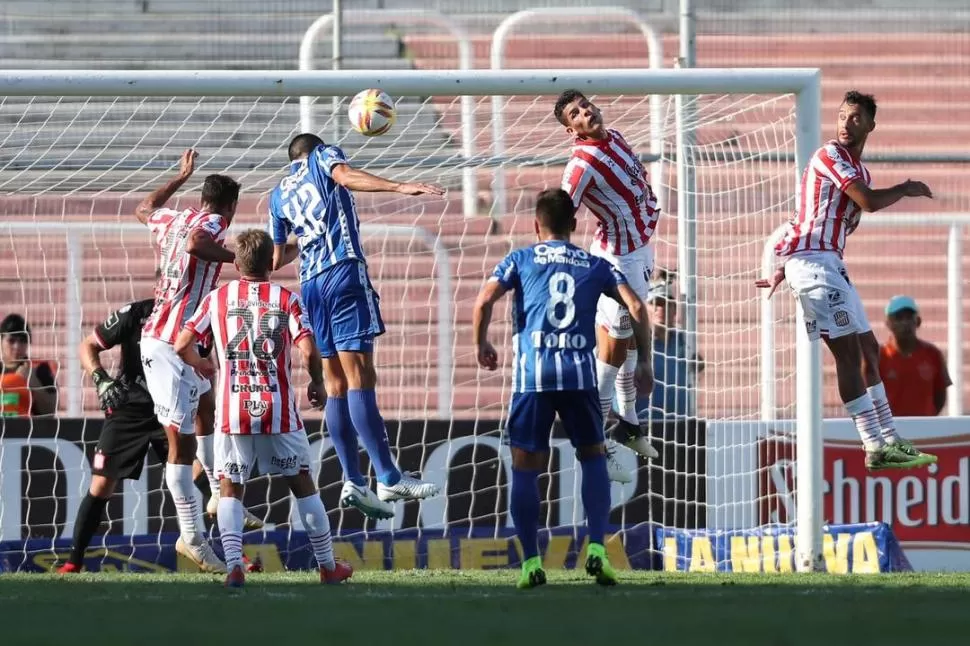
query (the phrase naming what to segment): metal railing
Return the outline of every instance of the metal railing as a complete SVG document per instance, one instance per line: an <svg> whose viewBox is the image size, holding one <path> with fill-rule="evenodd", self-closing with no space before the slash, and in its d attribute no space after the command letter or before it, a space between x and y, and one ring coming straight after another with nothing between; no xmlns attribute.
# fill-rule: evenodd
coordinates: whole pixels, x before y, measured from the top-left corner
<svg viewBox="0 0 970 646"><path fill-rule="evenodd" d="M864 217L863 226L867 228L882 228L942 226L948 227L947 250L947 363L950 368L952 384L948 390L948 416L959 416L963 415L963 321L962 316L963 278L961 273L963 228L970 228L970 214L920 213L901 213ZM774 328L775 322L773 299L762 299L760 317L761 351L760 364L761 418L766 421L775 420L777 415L776 392L776 374ZM777 263L773 247L783 235L787 225L780 225L769 237L763 248L762 261L762 276L770 277Z"/></svg>
<svg viewBox="0 0 970 646"><path fill-rule="evenodd" d="M83 257L85 240L95 236L109 234L143 234L145 238L145 253L151 249L150 236L145 226L132 222L51 222L41 219L34 222L0 222L0 236L27 235L42 236L47 240L55 236L63 236L67 257L66 274L65 327L67 407L66 412L69 417L80 417L83 413L82 369L77 351L84 336L82 309L83 305L82 287L85 281ZM435 259L438 322L437 363L438 416L443 419L450 418L453 401L453 368L454 364L452 271L450 254L440 238L419 227L361 223L362 236L378 236L419 240L432 251ZM104 314L121 303L105 304Z"/></svg>

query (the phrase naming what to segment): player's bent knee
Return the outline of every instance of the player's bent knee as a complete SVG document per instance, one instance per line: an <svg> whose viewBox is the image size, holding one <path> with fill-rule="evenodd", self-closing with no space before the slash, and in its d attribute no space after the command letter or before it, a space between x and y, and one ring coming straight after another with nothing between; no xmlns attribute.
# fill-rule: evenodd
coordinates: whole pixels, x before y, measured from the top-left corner
<svg viewBox="0 0 970 646"><path fill-rule="evenodd" d="M286 479L289 489L296 498L303 498L317 494L318 490L309 472L302 472L293 476L287 476Z"/></svg>
<svg viewBox="0 0 970 646"><path fill-rule="evenodd" d="M593 445L582 445L576 448L580 460L594 458L600 455L605 455L606 452L605 448L605 444L601 442Z"/></svg>
<svg viewBox="0 0 970 646"><path fill-rule="evenodd" d="M92 478L89 489L89 493L93 496L99 498L109 498L113 495L117 483L116 479L101 475L92 475Z"/></svg>
<svg viewBox="0 0 970 646"><path fill-rule="evenodd" d="M244 487L242 483L236 483L225 477L219 480L220 495L223 497L241 499L244 493Z"/></svg>
<svg viewBox="0 0 970 646"><path fill-rule="evenodd" d="M511 447L512 467L517 470L542 470L546 468L548 464L548 452L542 451L543 452L530 451L517 447Z"/></svg>

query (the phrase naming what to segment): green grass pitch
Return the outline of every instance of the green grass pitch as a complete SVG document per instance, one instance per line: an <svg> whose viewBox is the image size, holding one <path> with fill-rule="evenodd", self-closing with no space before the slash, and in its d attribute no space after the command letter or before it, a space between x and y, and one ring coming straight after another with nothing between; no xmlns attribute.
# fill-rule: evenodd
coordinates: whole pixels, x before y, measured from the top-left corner
<svg viewBox="0 0 970 646"><path fill-rule="evenodd" d="M624 572L619 587L599 588L578 571L549 571L549 585L530 591L515 590L513 570L453 571L361 571L346 586L320 586L312 572L250 574L246 589L233 593L223 588L221 575L98 573L63 577L45 574L0 575L0 640L5 644L56 644L170 646L200 643L294 645L299 644L420 646L543 644L623 645L816 646L967 643L970 612L970 575L712 575Z"/></svg>

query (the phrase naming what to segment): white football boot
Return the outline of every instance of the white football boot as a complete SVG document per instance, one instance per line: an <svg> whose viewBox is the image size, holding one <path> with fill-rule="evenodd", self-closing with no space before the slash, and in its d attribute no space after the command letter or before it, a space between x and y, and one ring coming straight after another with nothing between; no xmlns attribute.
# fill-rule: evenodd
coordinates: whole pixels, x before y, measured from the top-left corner
<svg viewBox="0 0 970 646"><path fill-rule="evenodd" d="M436 484L418 479L407 473L402 473L400 480L395 484L390 486L378 483L377 488L377 495L380 500L387 502L401 500L418 500L428 498L437 495L441 490Z"/></svg>
<svg viewBox="0 0 970 646"><path fill-rule="evenodd" d="M609 439L606 443L606 457L609 477L610 481L625 484L632 482L632 475L622 466L617 458L617 443Z"/></svg>
<svg viewBox="0 0 970 646"><path fill-rule="evenodd" d="M249 511L248 509L244 508L244 531L250 531L262 529L264 526L264 521ZM218 506L221 495L219 492L213 492L210 497L206 505L206 513L212 518L217 518Z"/></svg>
<svg viewBox="0 0 970 646"><path fill-rule="evenodd" d="M208 573L226 573L227 569L225 564L216 554L209 543L204 540L198 545L191 545L186 543L180 536L175 545L176 552L186 557L198 566L201 571Z"/></svg>
<svg viewBox="0 0 970 646"><path fill-rule="evenodd" d="M389 519L394 517L394 510L392 506L378 497L368 486L359 486L351 481L345 481L340 494L340 505L347 507L354 507L370 518L383 519Z"/></svg>

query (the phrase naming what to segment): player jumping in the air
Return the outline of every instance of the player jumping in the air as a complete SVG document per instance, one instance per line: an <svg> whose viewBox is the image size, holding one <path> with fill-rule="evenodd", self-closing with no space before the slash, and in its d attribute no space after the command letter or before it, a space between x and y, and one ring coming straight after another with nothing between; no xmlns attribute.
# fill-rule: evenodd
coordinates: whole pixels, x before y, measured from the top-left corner
<svg viewBox="0 0 970 646"><path fill-rule="evenodd" d="M486 338L494 304L507 292L513 292L512 400L506 425L512 458L510 513L523 549L523 562L518 588L529 588L546 583L537 541L540 507L537 477L548 465L549 437L556 414L577 452L583 474L581 489L589 533L586 570L600 585L615 585L617 576L606 556L604 540L610 509L610 486L605 453L603 418L596 383L596 366L593 352L597 302L602 294L624 304L633 320L632 332L643 350L634 367L642 392L650 392L653 386L649 322L645 306L621 273L605 261L568 242L576 226L575 207L569 193L555 188L539 194L536 206L536 231L541 242L512 252L500 262L478 296L473 315L474 339L478 364L491 371L498 367L498 354Z"/></svg>
<svg viewBox="0 0 970 646"><path fill-rule="evenodd" d="M373 359L374 339L385 331L379 308L379 299L369 278L360 235L360 226L352 191L375 192L394 192L406 195L443 195L441 187L418 183L400 183L383 179L352 167L340 147L325 144L318 136L304 133L294 137L289 145L290 171L270 195L270 226L275 245L274 270L282 267L299 256L301 292L324 363L328 401L325 415L326 425L346 479L340 496L341 504L355 507L371 518L391 518L394 514L390 501L428 498L438 493L439 487L400 471L392 457L385 425L377 404L375 389L377 378ZM358 435L375 468L378 482L376 495L368 486L359 466ZM290 235L296 236L296 242L287 242Z"/></svg>
<svg viewBox="0 0 970 646"><path fill-rule="evenodd" d="M869 470L916 467L936 462L936 456L923 453L898 435L879 373L879 345L868 321L860 296L849 278L843 259L846 237L858 227L863 211L872 212L889 207L905 197L933 197L925 183L909 180L886 189L871 189L870 173L860 160L868 137L875 127L876 103L872 96L852 91L846 93L838 112L837 137L816 151L803 173L796 199L797 208L789 222L785 236L776 246L775 253L786 261L770 278L755 282L759 288L769 288L769 299L780 282L786 279L803 313L808 335L813 341L822 338L830 350L835 361L840 396L862 439Z"/></svg>
<svg viewBox="0 0 970 646"><path fill-rule="evenodd" d="M296 499L297 508L308 535L324 583L338 583L353 575L349 565L335 561L328 516L310 471L310 448L292 385L291 352L294 345L300 349L309 373L308 400L313 407L322 408L326 399L322 363L299 298L289 290L269 281L275 246L266 231L252 229L236 237L236 266L242 278L227 283L206 296L175 342L175 351L186 363L205 377L211 377L216 369L210 360L200 357L196 344L211 339L219 364L216 415L216 464L222 492L218 505L218 522L228 570L226 586L241 587L244 582L242 539L244 509L241 500L245 484L257 463L262 474L282 474Z"/></svg>
<svg viewBox="0 0 970 646"><path fill-rule="evenodd" d="M197 454L209 480L215 500L218 496L218 486L213 473L213 440L211 434L199 438L198 445L194 433L194 421L200 405L212 408L211 394L200 402L200 396L209 393L211 385L207 379L201 378L176 355L172 345L185 323L201 301L215 286L224 263L232 262L235 255L222 244L235 211L241 185L225 175L208 175L203 182L200 209L190 208L180 211L163 207L168 200L193 174L196 154L191 148L182 154L178 176L145 197L135 210L135 217L149 227L160 255L161 276L156 286L154 308L143 329L141 351L147 387L155 404L155 412L167 435L169 447L165 478L174 500L181 530L176 546L177 551L205 568L207 563L224 567L212 551L197 520L198 512L192 476L192 463Z"/></svg>
<svg viewBox="0 0 970 646"><path fill-rule="evenodd" d="M591 253L608 261L625 275L631 289L642 299L646 299L654 266L654 251L650 243L660 215L660 209L644 168L629 144L618 131L606 128L600 110L578 90L566 90L559 96L554 109L555 117L575 139L570 159L563 173L562 188L569 193L575 206L585 205L598 221L595 238L590 248ZM619 302L604 296L597 303L597 354L596 369L600 403L604 419L612 406L615 393L620 424L615 427L620 441L640 455L649 458L658 457L658 453L642 434L636 409L637 389L633 378L638 359L637 347L631 342L632 331L628 312ZM632 479L613 457L611 448L609 462L611 479L629 483Z"/></svg>

